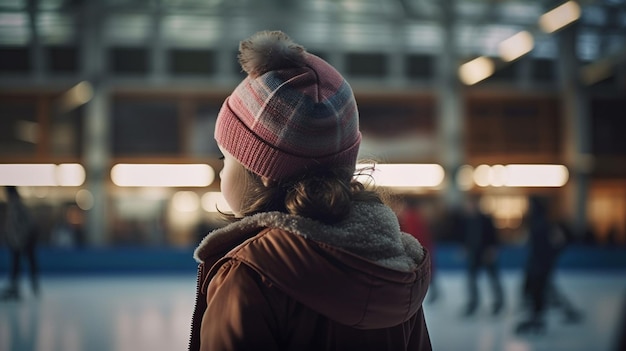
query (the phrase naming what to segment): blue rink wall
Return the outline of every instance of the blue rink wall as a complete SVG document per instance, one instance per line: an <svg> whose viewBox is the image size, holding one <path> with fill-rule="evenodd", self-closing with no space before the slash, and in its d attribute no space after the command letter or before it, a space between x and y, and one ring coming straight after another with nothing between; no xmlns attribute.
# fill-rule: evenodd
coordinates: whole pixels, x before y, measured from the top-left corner
<svg viewBox="0 0 626 351"><path fill-rule="evenodd" d="M45 247L40 247L37 252L41 274L81 274L104 273L118 274L129 273L176 273L195 272L197 265L193 258L193 248L114 247L98 248L78 248L74 249ZM599 270L622 272L626 272L626 247L612 248L588 246L571 246L564 251L559 260L558 269ZM464 259L463 252L459 246L442 244L437 246L434 256L436 270L455 270L464 268ZM522 247L507 247L500 248L499 260L502 269L519 269L523 267L527 256L527 250ZM9 251L3 246L0 250L0 274L6 273L9 266ZM23 262L22 266L26 269L27 263Z"/></svg>

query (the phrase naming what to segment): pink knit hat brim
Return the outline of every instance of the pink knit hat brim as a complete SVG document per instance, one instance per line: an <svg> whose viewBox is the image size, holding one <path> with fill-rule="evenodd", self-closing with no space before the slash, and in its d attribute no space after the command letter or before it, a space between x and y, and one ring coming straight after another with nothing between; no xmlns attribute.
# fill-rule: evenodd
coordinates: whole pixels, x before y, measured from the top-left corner
<svg viewBox="0 0 626 351"><path fill-rule="evenodd" d="M294 155L265 142L246 126L233 111L229 104L230 96L223 103L216 123L214 137L218 144L235 158L246 168L261 176L274 180L281 180L305 173L310 170L322 167L344 166L354 168L355 166L361 140L361 135L359 131L353 144L337 153L313 158Z"/></svg>

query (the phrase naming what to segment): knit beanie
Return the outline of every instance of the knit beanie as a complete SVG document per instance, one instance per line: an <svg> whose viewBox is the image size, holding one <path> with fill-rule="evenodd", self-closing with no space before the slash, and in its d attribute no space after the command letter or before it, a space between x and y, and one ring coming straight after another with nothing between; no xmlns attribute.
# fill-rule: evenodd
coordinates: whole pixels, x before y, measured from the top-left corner
<svg viewBox="0 0 626 351"><path fill-rule="evenodd" d="M354 168L361 139L358 121L358 110L351 87L337 70L320 58L308 52L281 31L262 31L239 43L239 62L247 76L224 102L218 115L214 135L218 144L246 168L257 174L275 181L283 180L322 167L346 166Z"/></svg>

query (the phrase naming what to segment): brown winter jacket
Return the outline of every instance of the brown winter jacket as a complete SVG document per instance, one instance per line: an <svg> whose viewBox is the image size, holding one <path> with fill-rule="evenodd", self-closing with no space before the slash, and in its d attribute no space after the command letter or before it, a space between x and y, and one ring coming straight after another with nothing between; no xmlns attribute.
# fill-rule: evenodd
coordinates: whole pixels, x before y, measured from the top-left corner
<svg viewBox="0 0 626 351"><path fill-rule="evenodd" d="M356 203L349 219L332 226L301 217L276 212L256 214L208 234L196 250L195 257L199 262L197 300L193 318L190 350L432 350L423 312L422 304L430 278L430 260L428 254L413 236L400 232L396 215L385 205Z"/></svg>

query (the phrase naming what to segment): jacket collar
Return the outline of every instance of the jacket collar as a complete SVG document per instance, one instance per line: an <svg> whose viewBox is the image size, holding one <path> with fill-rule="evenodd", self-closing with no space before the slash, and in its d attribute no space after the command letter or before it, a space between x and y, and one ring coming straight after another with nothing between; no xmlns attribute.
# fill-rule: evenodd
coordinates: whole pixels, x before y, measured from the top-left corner
<svg viewBox="0 0 626 351"><path fill-rule="evenodd" d="M211 272L216 273L220 265L215 263L221 259L242 262L282 292L311 309L341 324L361 329L382 328L395 326L406 321L420 309L430 281L430 260L428 254L414 237L400 231L396 215L388 207L380 204L355 203L351 214L345 221L331 226L305 218L276 212L263 213L248 217L208 234L195 251L195 258L212 268Z"/></svg>
<svg viewBox="0 0 626 351"><path fill-rule="evenodd" d="M420 243L412 236L401 232L396 215L390 208L382 204L357 202L346 220L333 225L329 225L303 217L277 212L266 212L247 217L209 233L201 242L194 253L194 258L199 262L205 261L207 257L226 252L238 245L250 237L256 235L261 228L275 228L341 249L374 262L385 267L402 271L411 271L424 259L424 250Z"/></svg>

